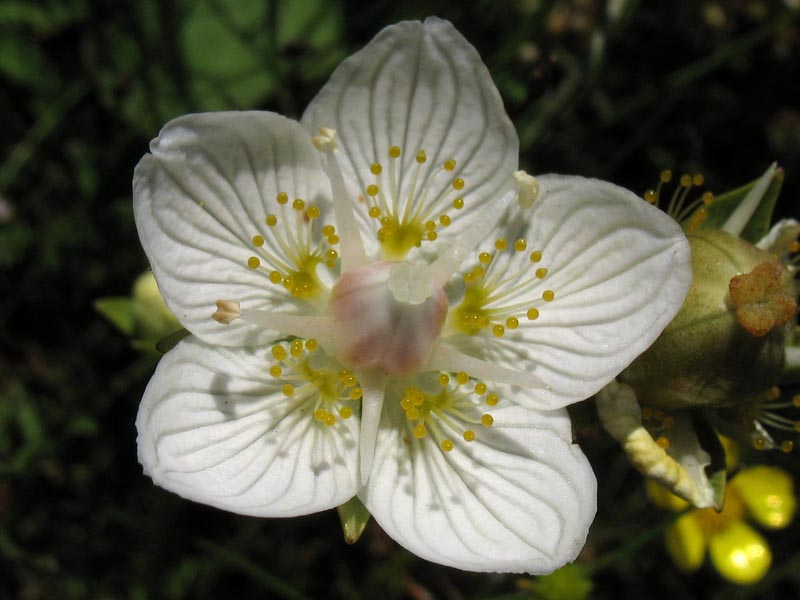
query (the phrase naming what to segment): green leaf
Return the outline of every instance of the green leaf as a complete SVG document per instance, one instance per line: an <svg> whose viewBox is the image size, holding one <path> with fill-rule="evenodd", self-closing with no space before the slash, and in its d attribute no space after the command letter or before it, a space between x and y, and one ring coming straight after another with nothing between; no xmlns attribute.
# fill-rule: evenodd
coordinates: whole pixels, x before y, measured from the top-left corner
<svg viewBox="0 0 800 600"><path fill-rule="evenodd" d="M118 329L127 336L131 336L135 333L134 302L131 298L125 297L109 297L98 299L94 303L94 309L111 322Z"/></svg>
<svg viewBox="0 0 800 600"><path fill-rule="evenodd" d="M343 531L345 542L349 544L353 544L358 541L364 530L371 516L367 509L357 497L354 497L349 500L337 508Z"/></svg>
<svg viewBox="0 0 800 600"><path fill-rule="evenodd" d="M537 597L543 600L585 600L589 598L594 586L593 582L580 564L568 564L548 575L539 577L530 586L535 590Z"/></svg>

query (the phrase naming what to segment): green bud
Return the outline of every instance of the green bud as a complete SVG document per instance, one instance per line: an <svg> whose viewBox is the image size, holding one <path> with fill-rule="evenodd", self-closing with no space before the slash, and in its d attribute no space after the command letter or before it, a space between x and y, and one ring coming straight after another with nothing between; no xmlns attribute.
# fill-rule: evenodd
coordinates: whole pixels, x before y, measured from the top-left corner
<svg viewBox="0 0 800 600"><path fill-rule="evenodd" d="M643 403L669 409L727 406L749 401L776 383L784 365L784 348L795 318L797 293L792 276L775 257L740 238L720 230L701 230L687 236L692 250L693 281L682 309L653 345L622 374L621 379L632 386Z"/></svg>

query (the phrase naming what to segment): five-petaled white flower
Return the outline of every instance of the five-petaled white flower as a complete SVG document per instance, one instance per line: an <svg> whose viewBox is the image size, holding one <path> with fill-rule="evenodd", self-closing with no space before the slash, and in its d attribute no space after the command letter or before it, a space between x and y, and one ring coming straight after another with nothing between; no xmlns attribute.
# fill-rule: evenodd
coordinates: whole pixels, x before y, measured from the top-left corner
<svg viewBox="0 0 800 600"><path fill-rule="evenodd" d="M596 482L587 460L573 441L565 406L594 394L656 338L679 308L689 283L688 246L676 223L629 192L601 181L559 176L531 177L517 170L518 141L498 93L474 48L447 22L432 19L389 26L360 52L343 62L298 123L270 112L241 112L186 115L167 124L136 169L134 183L135 216L141 239L166 302L191 335L163 358L144 395L137 421L140 461L156 483L187 498L238 513L261 516L296 516L335 507L357 494L388 534L414 553L433 561L469 570L546 573L574 558L584 543L595 509Z"/></svg>

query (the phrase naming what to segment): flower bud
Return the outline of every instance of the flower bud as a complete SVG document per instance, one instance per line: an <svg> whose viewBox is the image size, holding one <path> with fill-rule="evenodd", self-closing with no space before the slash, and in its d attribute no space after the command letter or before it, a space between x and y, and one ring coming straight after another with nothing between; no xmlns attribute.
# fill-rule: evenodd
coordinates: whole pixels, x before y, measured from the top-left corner
<svg viewBox="0 0 800 600"><path fill-rule="evenodd" d="M772 255L737 237L720 230L702 230L688 235L692 253L693 282L680 312L651 347L637 359L621 376L622 380L634 387L641 402L664 408L683 408L727 406L749 401L777 382L784 363L784 347L795 318L797 293L791 273Z"/></svg>

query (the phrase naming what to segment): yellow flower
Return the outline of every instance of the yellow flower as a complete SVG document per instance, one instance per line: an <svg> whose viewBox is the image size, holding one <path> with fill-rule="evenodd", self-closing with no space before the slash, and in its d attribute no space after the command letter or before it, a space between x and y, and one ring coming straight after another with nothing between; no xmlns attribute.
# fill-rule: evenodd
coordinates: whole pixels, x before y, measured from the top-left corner
<svg viewBox="0 0 800 600"><path fill-rule="evenodd" d="M762 535L746 521L752 521L768 529L780 529L786 527L793 518L796 506L792 476L779 468L766 466L754 466L742 470L727 484L724 508L718 512L712 508L694 509L683 514L665 533L665 544L668 552L677 566L685 572L694 572L700 567L707 551L715 568L726 579L740 585L752 584L762 579L769 569L772 559L769 545ZM646 480L649 498L659 507L677 512L689 508L689 503L673 494L652 480Z"/></svg>

